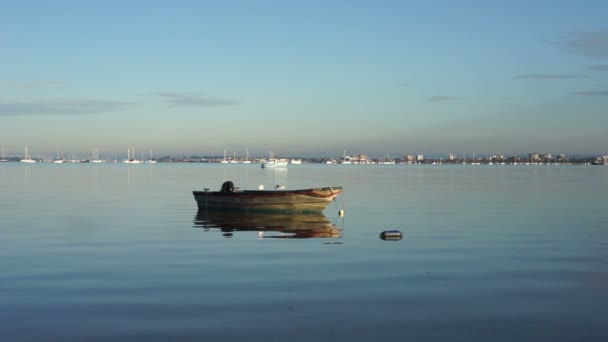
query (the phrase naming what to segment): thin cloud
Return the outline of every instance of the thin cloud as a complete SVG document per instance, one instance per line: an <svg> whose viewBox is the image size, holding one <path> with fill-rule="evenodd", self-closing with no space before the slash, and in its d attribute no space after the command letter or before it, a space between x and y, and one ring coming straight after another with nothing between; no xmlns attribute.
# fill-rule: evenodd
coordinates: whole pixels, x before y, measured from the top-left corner
<svg viewBox="0 0 608 342"><path fill-rule="evenodd" d="M0 101L0 116L40 115L70 115L93 114L109 112L121 110L133 105L130 103L113 101L99 100L61 101L51 100L39 100L37 101Z"/></svg>
<svg viewBox="0 0 608 342"><path fill-rule="evenodd" d="M445 96L441 95L443 96L432 96L427 99L427 101L432 102L454 101L460 100L460 98L455 96Z"/></svg>
<svg viewBox="0 0 608 342"><path fill-rule="evenodd" d="M215 97L211 96L201 93L180 93L166 92L158 94L162 97L173 106L200 106L204 107L215 106L225 106L236 105L240 103L234 100Z"/></svg>
<svg viewBox="0 0 608 342"><path fill-rule="evenodd" d="M608 71L608 65L592 65L588 67L590 70L599 71Z"/></svg>
<svg viewBox="0 0 608 342"><path fill-rule="evenodd" d="M584 96L608 96L608 90L600 90L598 91L581 91L572 93L573 95Z"/></svg>
<svg viewBox="0 0 608 342"><path fill-rule="evenodd" d="M550 74L536 73L532 73L530 74L526 74L516 75L510 78L515 80L522 79L534 79L539 80L560 79L572 79L585 78L589 77L584 75L568 74Z"/></svg>
<svg viewBox="0 0 608 342"><path fill-rule="evenodd" d="M66 85L64 82L56 81L28 81L30 82L24 81L0 81L0 87L5 88L9 88L32 89L47 89L60 88Z"/></svg>
<svg viewBox="0 0 608 342"><path fill-rule="evenodd" d="M576 32L570 33L568 38L560 42L561 47L570 52L588 57L597 58L608 58L608 31L589 31L587 32Z"/></svg>

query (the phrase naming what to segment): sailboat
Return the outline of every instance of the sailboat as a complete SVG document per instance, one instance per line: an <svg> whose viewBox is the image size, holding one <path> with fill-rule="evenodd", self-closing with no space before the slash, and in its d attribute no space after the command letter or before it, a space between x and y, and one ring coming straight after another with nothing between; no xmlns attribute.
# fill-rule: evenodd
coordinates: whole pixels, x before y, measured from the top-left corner
<svg viewBox="0 0 608 342"><path fill-rule="evenodd" d="M4 148L4 146L2 146L2 159L1 157L0 162L7 162L9 161L5 159Z"/></svg>
<svg viewBox="0 0 608 342"><path fill-rule="evenodd" d="M93 157L91 161L89 162L94 163L102 163L105 161L99 159L99 148L95 148L97 149L93 149Z"/></svg>
<svg viewBox="0 0 608 342"><path fill-rule="evenodd" d="M341 161L339 162L342 164L352 164L351 157L346 155L346 153L344 149L343 157Z"/></svg>
<svg viewBox="0 0 608 342"><path fill-rule="evenodd" d="M29 163L36 163L36 160L31 159L30 155L29 157L28 147L26 145L25 147L25 158L20 160L20 162Z"/></svg>
<svg viewBox="0 0 608 342"><path fill-rule="evenodd" d="M244 164L251 164L251 160L249 158L249 152L247 147L246 152L246 160L243 161Z"/></svg>
<svg viewBox="0 0 608 342"><path fill-rule="evenodd" d="M153 157L153 153L151 149L150 151L150 158L145 161L145 163L157 163L157 159L156 161Z"/></svg>
<svg viewBox="0 0 608 342"><path fill-rule="evenodd" d="M226 164L229 163L227 159L226 153L226 149L224 149L224 157L222 161L221 162L222 164Z"/></svg>
<svg viewBox="0 0 608 342"><path fill-rule="evenodd" d="M229 162L229 163L234 164L238 163L238 160L236 158L236 152L233 152L233 157Z"/></svg>
<svg viewBox="0 0 608 342"><path fill-rule="evenodd" d="M67 161L60 155L60 151L58 147L57 152L57 158L55 159L53 159L53 163L57 164L60 163L64 163Z"/></svg>
<svg viewBox="0 0 608 342"><path fill-rule="evenodd" d="M121 162L131 164L136 164L141 163L141 161L136 159L135 160L135 155L134 148L132 148L132 156L131 153L131 149L128 149L128 155L127 159L126 159Z"/></svg>

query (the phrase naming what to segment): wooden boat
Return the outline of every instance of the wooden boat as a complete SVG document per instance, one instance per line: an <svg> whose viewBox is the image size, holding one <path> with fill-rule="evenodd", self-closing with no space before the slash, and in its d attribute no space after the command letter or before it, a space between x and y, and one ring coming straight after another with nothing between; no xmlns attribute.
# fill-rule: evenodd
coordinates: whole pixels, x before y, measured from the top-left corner
<svg viewBox="0 0 608 342"><path fill-rule="evenodd" d="M341 186L293 190L286 190L282 189L272 190L240 190L235 188L233 182L229 181L223 183L220 191L209 191L209 188L202 191L192 191L198 206L199 210L210 209L236 210L239 211L271 211L294 212L320 212L344 190Z"/></svg>
<svg viewBox="0 0 608 342"><path fill-rule="evenodd" d="M202 228L206 230L217 229L221 230L226 236L230 236L235 232L258 232L258 238L281 238L286 239L309 238L338 238L342 237L342 230L330 222L328 218L320 212L291 214L287 213L235 212L209 209L199 211L195 217L194 222L194 228ZM280 234L272 234L276 232Z"/></svg>

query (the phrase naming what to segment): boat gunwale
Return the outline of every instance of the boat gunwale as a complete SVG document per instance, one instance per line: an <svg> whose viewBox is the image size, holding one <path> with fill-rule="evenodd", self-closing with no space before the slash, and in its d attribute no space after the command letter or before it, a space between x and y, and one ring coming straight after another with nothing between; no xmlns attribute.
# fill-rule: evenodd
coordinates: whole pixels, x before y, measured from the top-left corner
<svg viewBox="0 0 608 342"><path fill-rule="evenodd" d="M233 197L263 197L284 196L308 194L317 197L329 197L340 194L343 190L343 186L338 186L336 187L310 188L310 189L282 190L236 190L233 192L211 191L206 191L194 190L192 195L199 196L217 196L226 197L224 196ZM320 192L329 192L328 194L318 193Z"/></svg>

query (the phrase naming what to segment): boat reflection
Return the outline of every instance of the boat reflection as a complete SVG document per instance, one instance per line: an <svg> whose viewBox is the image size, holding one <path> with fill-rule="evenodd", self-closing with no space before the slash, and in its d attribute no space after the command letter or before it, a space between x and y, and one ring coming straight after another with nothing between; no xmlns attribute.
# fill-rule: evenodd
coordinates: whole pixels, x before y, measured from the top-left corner
<svg viewBox="0 0 608 342"><path fill-rule="evenodd" d="M206 230L213 229L218 229L222 231L225 237L231 237L236 232L243 231L258 232L258 238L302 239L303 238L342 238L342 230L335 225L331 223L327 217L321 213L299 214L275 213L259 213L209 210L200 210L195 217L194 222L194 228L202 228Z"/></svg>

